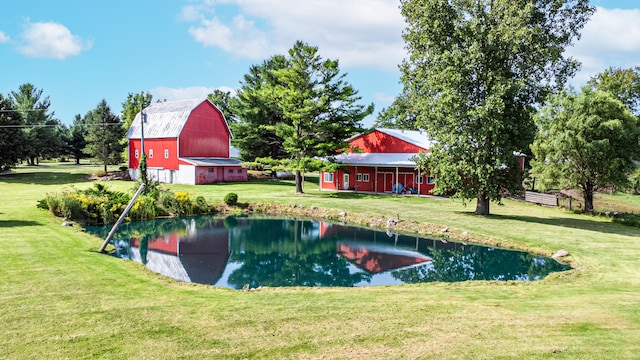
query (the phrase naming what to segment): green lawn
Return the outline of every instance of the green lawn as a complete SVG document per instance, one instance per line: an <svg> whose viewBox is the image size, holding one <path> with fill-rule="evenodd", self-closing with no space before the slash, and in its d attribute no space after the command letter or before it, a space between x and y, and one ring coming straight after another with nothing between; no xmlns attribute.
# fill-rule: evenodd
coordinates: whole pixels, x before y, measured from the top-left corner
<svg viewBox="0 0 640 360"><path fill-rule="evenodd" d="M474 216L475 203L465 206L460 201L345 193L319 192L311 177L303 195L296 195L291 181L172 187L219 203L227 192L237 192L240 202L314 205L327 211L317 211L330 217L345 210L348 221L365 223L370 219L401 216L404 231L422 232L447 226L454 235L466 231L469 238L550 255L560 249L568 250L575 270L557 274L535 283L495 282L433 283L391 287L349 288L277 288L246 292L177 282L155 274L140 265L97 253L103 240L86 234L77 227L62 227L62 221L35 207L45 193L59 191L66 186L89 187L84 175L100 167L48 164L36 167L20 167L15 174L0 176L0 358L15 359L49 358L180 359L224 358L387 359L445 358L450 359L638 359L640 344L640 229L613 224L609 220L511 201L499 206L492 204L491 217ZM109 182L113 189L128 190L135 186L130 182Z"/></svg>

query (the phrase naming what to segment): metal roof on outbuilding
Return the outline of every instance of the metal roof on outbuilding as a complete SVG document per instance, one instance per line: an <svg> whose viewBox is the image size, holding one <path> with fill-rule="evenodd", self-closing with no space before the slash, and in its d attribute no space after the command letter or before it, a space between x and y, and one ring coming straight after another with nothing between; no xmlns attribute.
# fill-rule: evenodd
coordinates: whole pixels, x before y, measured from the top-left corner
<svg viewBox="0 0 640 360"><path fill-rule="evenodd" d="M181 161L184 161L196 166L240 166L242 162L236 159L228 158L180 158Z"/></svg>
<svg viewBox="0 0 640 360"><path fill-rule="evenodd" d="M423 148L427 150L432 149L433 143L429 138L426 132L413 130L387 129L389 128L376 128L375 130L379 131L386 134L397 138L412 144Z"/></svg>
<svg viewBox="0 0 640 360"><path fill-rule="evenodd" d="M349 153L345 154L343 153L334 157L336 162L344 164L362 166L380 166L389 167L387 166L415 167L416 163L411 159L419 154L415 153Z"/></svg>
<svg viewBox="0 0 640 360"><path fill-rule="evenodd" d="M144 138L177 138L180 134L186 123L192 111L204 102L208 102L217 109L217 107L207 99L199 99L172 101L153 103L141 111L146 114L146 121L144 125ZM136 116L127 134L127 139L137 139L141 138L141 113L139 112Z"/></svg>

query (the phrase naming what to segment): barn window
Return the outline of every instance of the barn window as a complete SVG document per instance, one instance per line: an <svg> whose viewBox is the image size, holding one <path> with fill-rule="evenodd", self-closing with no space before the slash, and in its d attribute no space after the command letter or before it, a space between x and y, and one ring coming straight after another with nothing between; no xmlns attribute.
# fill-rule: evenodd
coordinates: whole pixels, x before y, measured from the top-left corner
<svg viewBox="0 0 640 360"><path fill-rule="evenodd" d="M326 173L325 171L324 176L324 182L331 183L334 181L334 174L332 173Z"/></svg>
<svg viewBox="0 0 640 360"><path fill-rule="evenodd" d="M166 149L164 151L164 156L165 158L169 158L169 151L170 150Z"/></svg>
<svg viewBox="0 0 640 360"><path fill-rule="evenodd" d="M366 173L364 174L363 175L363 181L365 182L369 182L370 180L370 174Z"/></svg>
<svg viewBox="0 0 640 360"><path fill-rule="evenodd" d="M362 177L363 179L362 175L364 174L358 173L356 176L356 181L358 182L362 182Z"/></svg>
<svg viewBox="0 0 640 360"><path fill-rule="evenodd" d="M152 158L153 158L153 149L150 149L149 152L149 157Z"/></svg>
<svg viewBox="0 0 640 360"><path fill-rule="evenodd" d="M416 184L423 184L423 176L416 176Z"/></svg>
<svg viewBox="0 0 640 360"><path fill-rule="evenodd" d="M228 173L233 174L233 169L229 169L228 172Z"/></svg>
<svg viewBox="0 0 640 360"><path fill-rule="evenodd" d="M210 173L214 172L214 168L209 168L206 170Z"/></svg>
<svg viewBox="0 0 640 360"><path fill-rule="evenodd" d="M427 179L427 184L434 184L435 182L435 176L428 176Z"/></svg>
<svg viewBox="0 0 640 360"><path fill-rule="evenodd" d="M135 156L134 154L135 158L137 158L139 157L139 150L136 149L135 152Z"/></svg>
<svg viewBox="0 0 640 360"><path fill-rule="evenodd" d="M243 172L243 170L242 169L238 169L237 172L238 174L242 174Z"/></svg>

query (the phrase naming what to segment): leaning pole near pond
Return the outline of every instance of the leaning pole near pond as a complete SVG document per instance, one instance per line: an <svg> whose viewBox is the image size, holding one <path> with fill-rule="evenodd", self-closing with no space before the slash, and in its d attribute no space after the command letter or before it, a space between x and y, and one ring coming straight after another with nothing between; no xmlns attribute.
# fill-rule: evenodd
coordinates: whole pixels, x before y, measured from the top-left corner
<svg viewBox="0 0 640 360"><path fill-rule="evenodd" d="M137 198L141 193L145 186L142 182L140 186L121 215L117 221L112 228L107 237L103 243L99 251L104 252L108 244L117 230L117 229L121 223L125 218L127 214L135 202Z"/></svg>

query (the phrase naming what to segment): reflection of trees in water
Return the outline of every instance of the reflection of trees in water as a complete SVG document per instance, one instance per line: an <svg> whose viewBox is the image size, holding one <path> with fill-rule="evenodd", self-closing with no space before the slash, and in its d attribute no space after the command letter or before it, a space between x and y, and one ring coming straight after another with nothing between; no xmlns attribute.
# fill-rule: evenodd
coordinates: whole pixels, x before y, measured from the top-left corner
<svg viewBox="0 0 640 360"><path fill-rule="evenodd" d="M434 261L429 265L391 272L394 278L408 283L429 282L439 281L446 282L453 282L471 280L538 280L552 272L565 270L569 267L559 263L552 259L541 257L531 254L520 252L476 246L465 246L455 250L445 249L431 249L429 255Z"/></svg>
<svg viewBox="0 0 640 360"><path fill-rule="evenodd" d="M361 272L351 274L349 270L349 262L336 255L336 240L320 239L318 223L300 220L256 220L251 222L250 228L244 228L240 231L231 233L231 252L230 261L243 264L229 276L228 282L237 288L242 288L246 283L252 287L265 286L353 286L362 281L367 281L371 280L371 275Z"/></svg>
<svg viewBox="0 0 640 360"><path fill-rule="evenodd" d="M163 239L170 233L180 234L181 242L198 235L204 239L221 229L229 233L229 261L240 267L229 274L228 283L235 288L242 288L246 283L253 287L264 286L351 286L364 282L370 282L373 276L365 271L351 272L354 268L347 258L337 255L337 244L375 245L377 249L385 248L418 252L432 258L432 263L390 272L394 279L407 283L436 281L451 282L471 280L537 280L552 272L565 270L570 267L558 263L554 260L526 253L429 239L423 239L413 236L391 235L374 230L334 225L321 227L319 222L289 219L226 217L199 216L190 218L175 218L127 223L122 225L114 238L118 256L130 258L129 239L137 239L142 262L146 263L148 251L157 239ZM90 232L105 238L111 226L86 228ZM385 257L372 251L369 255L377 263L384 263Z"/></svg>
<svg viewBox="0 0 640 360"><path fill-rule="evenodd" d="M197 228L197 229L214 226L220 221L220 218L209 216L197 216L195 217L171 218L130 222L121 224L114 236L115 239L146 239L152 242L157 238L173 232L183 235L188 234L190 230ZM106 225L104 226L98 226L86 227L87 231L97 235L97 236L105 238L110 231L113 225Z"/></svg>

